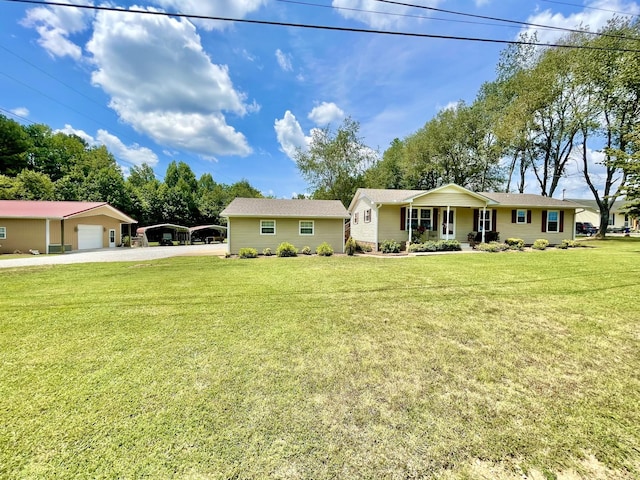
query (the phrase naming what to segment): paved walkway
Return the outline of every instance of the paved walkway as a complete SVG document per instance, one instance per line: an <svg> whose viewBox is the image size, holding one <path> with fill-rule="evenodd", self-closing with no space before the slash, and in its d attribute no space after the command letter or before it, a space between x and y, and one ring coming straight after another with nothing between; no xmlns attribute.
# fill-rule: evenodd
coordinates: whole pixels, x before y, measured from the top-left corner
<svg viewBox="0 0 640 480"><path fill-rule="evenodd" d="M35 255L28 257L0 260L0 268L9 268L30 266L81 263L104 262L126 262L141 261L165 258L176 256L207 255L224 256L227 249L227 244L209 244L207 245L195 245L134 248L114 248L84 251L76 251L63 254Z"/></svg>

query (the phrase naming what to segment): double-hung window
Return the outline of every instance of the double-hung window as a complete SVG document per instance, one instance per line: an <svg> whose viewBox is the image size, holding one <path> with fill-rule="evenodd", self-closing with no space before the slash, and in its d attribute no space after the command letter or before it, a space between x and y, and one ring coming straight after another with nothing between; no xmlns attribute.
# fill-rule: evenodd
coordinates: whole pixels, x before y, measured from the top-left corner
<svg viewBox="0 0 640 480"><path fill-rule="evenodd" d="M260 234L263 235L275 235L276 231L276 221L274 220L261 220L260 223Z"/></svg>
<svg viewBox="0 0 640 480"><path fill-rule="evenodd" d="M371 222L371 209L368 209L364 211L364 222L367 223Z"/></svg>
<svg viewBox="0 0 640 480"><path fill-rule="evenodd" d="M352 223L357 224L358 224L359 220L359 212L355 212L354 215L354 222Z"/></svg>
<svg viewBox="0 0 640 480"><path fill-rule="evenodd" d="M559 211L550 210L547 214L547 232L555 233L559 232Z"/></svg>
<svg viewBox="0 0 640 480"><path fill-rule="evenodd" d="M491 210L488 209L484 210L480 209L482 210L478 210L478 232L487 231L492 231L492 217Z"/></svg>
<svg viewBox="0 0 640 480"><path fill-rule="evenodd" d="M410 210L411 218L411 229L414 230L421 228L425 230L432 230L432 209L428 208L413 208Z"/></svg>
<svg viewBox="0 0 640 480"><path fill-rule="evenodd" d="M0 227L0 239L6 239L6 227Z"/></svg>
<svg viewBox="0 0 640 480"><path fill-rule="evenodd" d="M517 224L523 224L527 223L527 211L525 210L517 210L516 221Z"/></svg>
<svg viewBox="0 0 640 480"><path fill-rule="evenodd" d="M302 235L314 235L314 221L300 221L299 224L299 234Z"/></svg>

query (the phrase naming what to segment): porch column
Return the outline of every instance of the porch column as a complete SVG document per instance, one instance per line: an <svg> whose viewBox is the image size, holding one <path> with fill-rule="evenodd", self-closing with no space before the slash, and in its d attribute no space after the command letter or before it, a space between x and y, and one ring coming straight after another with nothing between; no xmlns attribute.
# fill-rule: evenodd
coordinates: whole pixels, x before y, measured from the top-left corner
<svg viewBox="0 0 640 480"><path fill-rule="evenodd" d="M484 225L485 227L486 209L486 203L484 207L483 206L482 223L482 233L481 242L484 243L485 243L485 230Z"/></svg>
<svg viewBox="0 0 640 480"><path fill-rule="evenodd" d="M48 217L45 221L45 230L46 228L45 235L45 240L46 244L45 245L45 250L46 254L50 254L50 220Z"/></svg>
<svg viewBox="0 0 640 480"><path fill-rule="evenodd" d="M64 254L65 252L65 245L64 226L64 218L62 218L60 222L61 224L61 253Z"/></svg>
<svg viewBox="0 0 640 480"><path fill-rule="evenodd" d="M411 218L412 220L411 214L412 216L412 202L410 202L408 210L407 221L407 225L406 227L408 232L408 236L407 249L408 251L408 247L411 243L412 235L411 224L412 226Z"/></svg>
<svg viewBox="0 0 640 480"><path fill-rule="evenodd" d="M131 225L129 222L128 226L128 230L129 244L130 242L129 247L132 248L133 244L131 235L132 233L131 229ZM122 243L122 240L121 241Z"/></svg>
<svg viewBox="0 0 640 480"><path fill-rule="evenodd" d="M450 211L450 207L451 206L447 205L447 211L445 223L446 235L446 240L449 240L449 229Z"/></svg>

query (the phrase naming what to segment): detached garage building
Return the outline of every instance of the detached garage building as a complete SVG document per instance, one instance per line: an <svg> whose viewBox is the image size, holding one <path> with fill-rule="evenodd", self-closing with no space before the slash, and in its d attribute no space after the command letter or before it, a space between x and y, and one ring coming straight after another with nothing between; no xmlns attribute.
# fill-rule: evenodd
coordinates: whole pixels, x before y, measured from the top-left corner
<svg viewBox="0 0 640 480"><path fill-rule="evenodd" d="M17 250L24 252L37 249L40 253L59 253L65 251L115 247L122 243L121 232L123 223L130 226L138 222L104 202L39 201L0 200L0 253L11 253Z"/></svg>

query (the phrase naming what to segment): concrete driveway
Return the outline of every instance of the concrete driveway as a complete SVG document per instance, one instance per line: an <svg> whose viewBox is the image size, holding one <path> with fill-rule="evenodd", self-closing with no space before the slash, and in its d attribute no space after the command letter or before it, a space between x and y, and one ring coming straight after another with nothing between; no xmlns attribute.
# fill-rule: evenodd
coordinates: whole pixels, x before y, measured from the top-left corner
<svg viewBox="0 0 640 480"><path fill-rule="evenodd" d="M8 268L44 265L80 263L107 262L126 262L141 261L165 258L176 256L194 256L205 255L224 256L227 249L227 244L195 245L134 248L114 248L84 251L76 251L64 254L34 255L29 257L0 260L0 268Z"/></svg>

